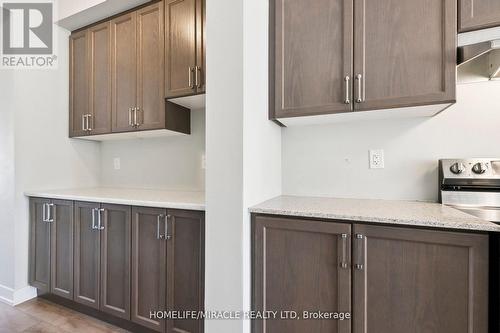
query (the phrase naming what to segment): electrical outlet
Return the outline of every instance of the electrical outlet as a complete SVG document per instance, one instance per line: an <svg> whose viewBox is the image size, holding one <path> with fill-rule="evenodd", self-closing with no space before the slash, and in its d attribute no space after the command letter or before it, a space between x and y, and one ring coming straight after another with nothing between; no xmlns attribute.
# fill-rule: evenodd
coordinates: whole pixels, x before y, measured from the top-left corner
<svg viewBox="0 0 500 333"><path fill-rule="evenodd" d="M384 150L382 149L375 149L369 151L369 163L370 169L383 169L384 167Z"/></svg>
<svg viewBox="0 0 500 333"><path fill-rule="evenodd" d="M120 158L114 158L113 161L114 169L116 170L120 170L121 168L121 162Z"/></svg>

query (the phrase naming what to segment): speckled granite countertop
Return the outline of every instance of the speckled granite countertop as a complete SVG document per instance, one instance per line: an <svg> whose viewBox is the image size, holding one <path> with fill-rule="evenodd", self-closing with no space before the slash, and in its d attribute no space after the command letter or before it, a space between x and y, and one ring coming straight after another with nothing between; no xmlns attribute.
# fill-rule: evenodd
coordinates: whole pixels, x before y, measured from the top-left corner
<svg viewBox="0 0 500 333"><path fill-rule="evenodd" d="M326 219L356 221L436 228L456 229L476 231L489 231L500 232L500 225L477 218L450 207L435 203L411 201L378 200L364 199L349 199L314 197L279 196L250 208L250 212L255 213Z"/></svg>
<svg viewBox="0 0 500 333"><path fill-rule="evenodd" d="M98 187L98 188L65 189L63 190L51 190L29 191L25 192L25 196L35 197L92 202L150 207L195 210L201 211L205 210L205 196L203 192L175 191L157 190L137 189L115 188Z"/></svg>

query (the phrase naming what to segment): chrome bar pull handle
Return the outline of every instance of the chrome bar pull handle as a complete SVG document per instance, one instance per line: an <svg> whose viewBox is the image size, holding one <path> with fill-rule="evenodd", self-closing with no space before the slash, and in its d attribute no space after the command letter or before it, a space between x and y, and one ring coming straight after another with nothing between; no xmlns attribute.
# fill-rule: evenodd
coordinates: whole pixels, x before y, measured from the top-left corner
<svg viewBox="0 0 500 333"><path fill-rule="evenodd" d="M134 112L134 127L139 127L140 125L139 120L138 113L140 109L141 108L136 107L135 106L133 110Z"/></svg>
<svg viewBox="0 0 500 333"><path fill-rule="evenodd" d="M195 87L193 83L192 76L193 72L193 68L192 67L188 67L188 84L189 88L193 89Z"/></svg>
<svg viewBox="0 0 500 333"><path fill-rule="evenodd" d="M170 236L169 234L169 230L168 225L170 220L174 221L172 220L176 217L174 217L170 215L167 215L165 219L165 239L168 240L172 238L171 234Z"/></svg>
<svg viewBox="0 0 500 333"><path fill-rule="evenodd" d="M202 87L201 78L201 68L200 66L196 66L195 69L195 79L197 89Z"/></svg>
<svg viewBox="0 0 500 333"><path fill-rule="evenodd" d="M93 129L93 123L92 116L91 114L87 114L87 131L92 131Z"/></svg>
<svg viewBox="0 0 500 333"><path fill-rule="evenodd" d="M363 247L364 243L364 236L361 234L356 234L357 245L357 249L358 257L357 256L358 263L354 265L354 268L357 270L363 270L364 268L364 257L363 253L364 249Z"/></svg>
<svg viewBox="0 0 500 333"><path fill-rule="evenodd" d="M47 222L51 223L55 221L54 220L53 208L56 206L52 203L48 203L47 206Z"/></svg>
<svg viewBox="0 0 500 333"><path fill-rule="evenodd" d="M92 224L91 229L94 230L96 229L96 217L95 219L96 208L92 208Z"/></svg>
<svg viewBox="0 0 500 333"><path fill-rule="evenodd" d="M42 208L42 221L44 222L48 222L47 213L47 205L48 205L47 203L43 203Z"/></svg>
<svg viewBox="0 0 500 333"><path fill-rule="evenodd" d="M357 87L357 94L356 103L360 103L364 102L363 91L363 85L362 87L363 82L363 78L362 74L358 74L356 75Z"/></svg>
<svg viewBox="0 0 500 333"><path fill-rule="evenodd" d="M157 239L160 240L164 239L164 235L161 235L160 230L161 220L162 220L164 216L165 215L161 214L157 216Z"/></svg>
<svg viewBox="0 0 500 333"><path fill-rule="evenodd" d="M344 80L345 82L345 98L344 102L345 104L349 104L351 103L350 98L349 88L350 86L350 78L349 76L345 76Z"/></svg>
<svg viewBox="0 0 500 333"><path fill-rule="evenodd" d="M346 234L342 234L340 235L342 244L341 243L342 249L342 256L340 266L342 269L346 269L348 268L347 257L347 241L348 235Z"/></svg>
<svg viewBox="0 0 500 333"><path fill-rule="evenodd" d="M86 128L86 115L84 114L82 114L82 130L84 131L88 130Z"/></svg>
<svg viewBox="0 0 500 333"><path fill-rule="evenodd" d="M134 126L132 120L132 116L133 108L130 108L128 109L129 113L129 126L133 126L132 127Z"/></svg>
<svg viewBox="0 0 500 333"><path fill-rule="evenodd" d="M104 230L105 228L106 227L102 226L102 214L107 212L102 207L101 209L97 208L96 211L98 215L98 221L97 230Z"/></svg>

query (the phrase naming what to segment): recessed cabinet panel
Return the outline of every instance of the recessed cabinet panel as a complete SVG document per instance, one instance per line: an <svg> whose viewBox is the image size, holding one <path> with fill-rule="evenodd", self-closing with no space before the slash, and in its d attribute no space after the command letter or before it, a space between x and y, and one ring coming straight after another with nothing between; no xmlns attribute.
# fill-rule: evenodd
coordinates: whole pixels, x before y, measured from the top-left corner
<svg viewBox="0 0 500 333"><path fill-rule="evenodd" d="M166 53L166 75L167 97L178 97L192 94L196 92L195 80L196 52L196 39L197 35L196 26L196 0L170 0L166 2L166 39L167 43L165 51Z"/></svg>
<svg viewBox="0 0 500 333"><path fill-rule="evenodd" d="M111 132L111 31L109 22L105 22L89 29L89 35L90 69L89 73L90 89L90 99L89 104L90 108L89 112L91 115L90 123L91 127L91 134L101 134Z"/></svg>
<svg viewBox="0 0 500 333"><path fill-rule="evenodd" d="M89 114L89 105L88 56L88 36L87 31L80 31L82 32L73 33L70 37L69 43L70 65L70 75L69 79L70 93L70 136L81 136L89 134L85 129L87 128L85 115Z"/></svg>
<svg viewBox="0 0 500 333"><path fill-rule="evenodd" d="M168 210L168 214L167 243L167 309L175 311L202 311L204 307L204 213L200 212L173 210ZM178 320L174 319L166 322L167 327L166 332L203 333L203 320Z"/></svg>
<svg viewBox="0 0 500 333"><path fill-rule="evenodd" d="M352 111L351 97L352 93L350 86L352 82L352 30L353 20L352 15L353 5L351 0L317 0L313 1L295 0L275 0L270 2L271 28L270 58L273 64L270 68L271 101L275 100L269 107L274 110L276 118Z"/></svg>
<svg viewBox="0 0 500 333"><path fill-rule="evenodd" d="M500 1L496 0L459 0L459 32L463 32L500 26Z"/></svg>
<svg viewBox="0 0 500 333"><path fill-rule="evenodd" d="M101 208L105 210L102 213L103 222L101 233L101 297L100 302L102 311L124 319L130 319L130 273L131 235L131 206L126 206L103 204Z"/></svg>
<svg viewBox="0 0 500 333"><path fill-rule="evenodd" d="M355 15L354 24L355 34L354 63L354 89L355 110L369 110L443 103L451 103L455 102L456 68L456 0L354 0Z"/></svg>
<svg viewBox="0 0 500 333"><path fill-rule="evenodd" d="M95 229L95 215L93 211L94 208L99 208L99 204L79 202L75 202L75 225L74 272L75 292L74 299L75 301L94 308L99 309L100 253L100 234L99 230Z"/></svg>
<svg viewBox="0 0 500 333"><path fill-rule="evenodd" d="M161 311L166 310L166 241L158 236L164 234L165 226L165 219L166 211L162 209L137 207L133 207L132 212L132 311L131 319L134 322L159 332L163 332L165 328L165 320L150 318L150 311Z"/></svg>
<svg viewBox="0 0 500 333"><path fill-rule="evenodd" d="M69 299L73 299L73 252L74 226L73 201L54 200L52 209L53 213L53 222L51 222L51 293Z"/></svg>
<svg viewBox="0 0 500 333"><path fill-rule="evenodd" d="M164 128L165 122L164 57L164 11L163 2L159 2L144 8L137 11L137 57L138 61L137 74L138 112L137 117L138 129L142 130Z"/></svg>
<svg viewBox="0 0 500 333"><path fill-rule="evenodd" d="M347 224L314 222L296 219L287 219L256 216L253 221L254 237L253 259L254 263L253 273L254 279L254 310L267 311L293 310L301 314L306 311L351 312L351 270L349 265L350 251L350 232L351 226ZM292 333L315 332L321 333L342 332L350 332L351 322L334 320L298 320L294 319L278 320L254 320L254 333Z"/></svg>
<svg viewBox="0 0 500 333"><path fill-rule="evenodd" d="M112 40L111 44L112 50L112 108L113 124L112 128L113 132L131 131L135 128L131 126L133 115L131 108L137 107L137 54L136 31L136 11L131 13L121 16L111 21Z"/></svg>
<svg viewBox="0 0 500 333"><path fill-rule="evenodd" d="M50 291L50 260L51 234L50 223L45 221L46 211L46 206L51 200L44 199L32 198L30 201L30 254L29 277L30 285L36 287L40 293L46 293Z"/></svg>
<svg viewBox="0 0 500 333"><path fill-rule="evenodd" d="M355 234L362 235L363 239L355 239L353 258L353 264L362 264L362 269L354 269L354 306L353 321L354 333L382 332L387 333L416 332L488 333L488 235L483 235L387 227L364 225L354 225Z"/></svg>

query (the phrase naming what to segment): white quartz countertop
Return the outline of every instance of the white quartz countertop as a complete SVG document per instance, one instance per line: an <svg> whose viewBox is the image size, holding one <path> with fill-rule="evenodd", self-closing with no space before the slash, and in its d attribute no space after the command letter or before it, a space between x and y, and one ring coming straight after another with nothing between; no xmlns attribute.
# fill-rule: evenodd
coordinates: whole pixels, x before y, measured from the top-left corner
<svg viewBox="0 0 500 333"><path fill-rule="evenodd" d="M25 192L25 196L34 197L80 201L139 206L149 207L194 210L205 211L205 196L203 192L176 191L160 190L136 189L114 188L81 188L79 189L47 190Z"/></svg>
<svg viewBox="0 0 500 333"><path fill-rule="evenodd" d="M480 219L450 207L436 203L411 201L375 200L369 199L350 199L315 197L285 196L279 196L250 208L250 212L255 213L324 219L341 220L390 224L436 228L457 229L475 231L489 231L500 232L500 225Z"/></svg>

